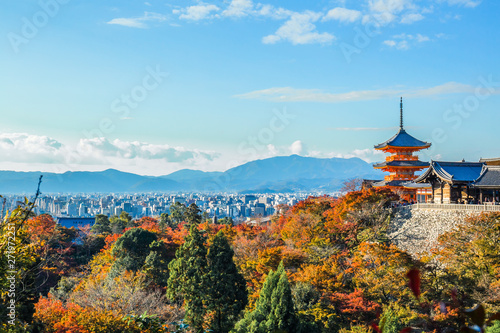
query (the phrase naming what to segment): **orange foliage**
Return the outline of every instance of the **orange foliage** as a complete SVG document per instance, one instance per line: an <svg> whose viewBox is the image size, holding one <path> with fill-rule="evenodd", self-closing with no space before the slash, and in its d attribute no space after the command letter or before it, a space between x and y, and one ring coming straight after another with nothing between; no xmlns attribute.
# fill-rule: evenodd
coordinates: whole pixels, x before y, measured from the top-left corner
<svg viewBox="0 0 500 333"><path fill-rule="evenodd" d="M105 245L103 249L101 249L101 252L111 249L111 248L116 241L122 234L110 234L112 235L108 235L105 239Z"/></svg>
<svg viewBox="0 0 500 333"><path fill-rule="evenodd" d="M43 214L29 219L26 223L28 227L28 231L30 235L31 241L35 243L43 240L45 241L53 237L54 231L56 224L55 220L49 214Z"/></svg>
<svg viewBox="0 0 500 333"><path fill-rule="evenodd" d="M58 333L77 333L134 332L142 332L139 328L122 320L123 315L114 313L111 311L98 310L91 308L85 308L73 303L69 302L65 304L62 301L55 299L50 293L47 298L41 297L35 305L35 311L34 318L38 320L45 325L46 331Z"/></svg>
<svg viewBox="0 0 500 333"><path fill-rule="evenodd" d="M154 218L150 217L142 217L140 220L136 221L136 226L145 230L147 230L156 233L160 233L160 229L159 227L158 220Z"/></svg>

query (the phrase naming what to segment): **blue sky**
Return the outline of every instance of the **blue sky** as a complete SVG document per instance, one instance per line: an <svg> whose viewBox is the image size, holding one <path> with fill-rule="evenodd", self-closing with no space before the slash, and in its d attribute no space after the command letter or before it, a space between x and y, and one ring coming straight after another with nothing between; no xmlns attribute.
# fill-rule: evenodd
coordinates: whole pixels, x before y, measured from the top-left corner
<svg viewBox="0 0 500 333"><path fill-rule="evenodd" d="M392 137L399 123L399 96L404 97L405 125L409 133L433 144L432 149L421 154L422 159L467 160L500 156L497 131L500 117L499 23L500 3L492 1L464 0L262 1L243 0L219 1L168 1L20 0L2 2L0 14L0 54L1 74L0 169L57 172L114 168L141 174L160 175L184 168L221 171L253 159L296 153L305 156L328 157L359 157L370 162L382 160L384 156L376 153L372 146Z"/></svg>

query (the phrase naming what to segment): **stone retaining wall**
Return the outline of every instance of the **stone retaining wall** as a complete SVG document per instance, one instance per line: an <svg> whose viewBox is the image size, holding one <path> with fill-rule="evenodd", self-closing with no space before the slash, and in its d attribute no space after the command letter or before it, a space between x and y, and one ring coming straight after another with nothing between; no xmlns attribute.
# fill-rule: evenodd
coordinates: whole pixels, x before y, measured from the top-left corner
<svg viewBox="0 0 500 333"><path fill-rule="evenodd" d="M453 210L425 209L419 209L415 207L405 207L397 210L396 216L391 222L388 229L388 236L391 241L401 249L413 255L423 252L426 252L437 245L437 239L439 235L452 230L457 226L465 222L468 216L480 214L481 212Z"/></svg>

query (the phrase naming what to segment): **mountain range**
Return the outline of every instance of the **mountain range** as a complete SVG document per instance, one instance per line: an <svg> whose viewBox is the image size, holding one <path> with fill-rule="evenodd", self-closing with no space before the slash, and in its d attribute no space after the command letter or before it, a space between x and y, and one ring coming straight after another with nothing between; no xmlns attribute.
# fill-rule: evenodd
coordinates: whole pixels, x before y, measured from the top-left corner
<svg viewBox="0 0 500 333"><path fill-rule="evenodd" d="M382 178L382 173L373 169L372 165L358 158L317 158L292 155L252 161L230 169L224 172L207 172L185 169L163 176L143 176L111 169L98 172L68 172L60 174L53 173L31 172L0 171L0 194L15 193L35 193L38 177L43 174L41 189L42 193L85 193L154 192L219 192L262 193L308 191L323 191L327 192L339 190L345 180L356 177L373 178Z"/></svg>

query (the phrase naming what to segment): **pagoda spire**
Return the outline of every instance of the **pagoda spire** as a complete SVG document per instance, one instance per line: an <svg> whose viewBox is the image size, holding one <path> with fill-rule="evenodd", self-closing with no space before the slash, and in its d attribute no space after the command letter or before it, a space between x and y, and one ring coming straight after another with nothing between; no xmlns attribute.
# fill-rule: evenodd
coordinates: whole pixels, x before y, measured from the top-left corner
<svg viewBox="0 0 500 333"><path fill-rule="evenodd" d="M402 98L401 96L400 103L400 129L403 129L403 103Z"/></svg>

